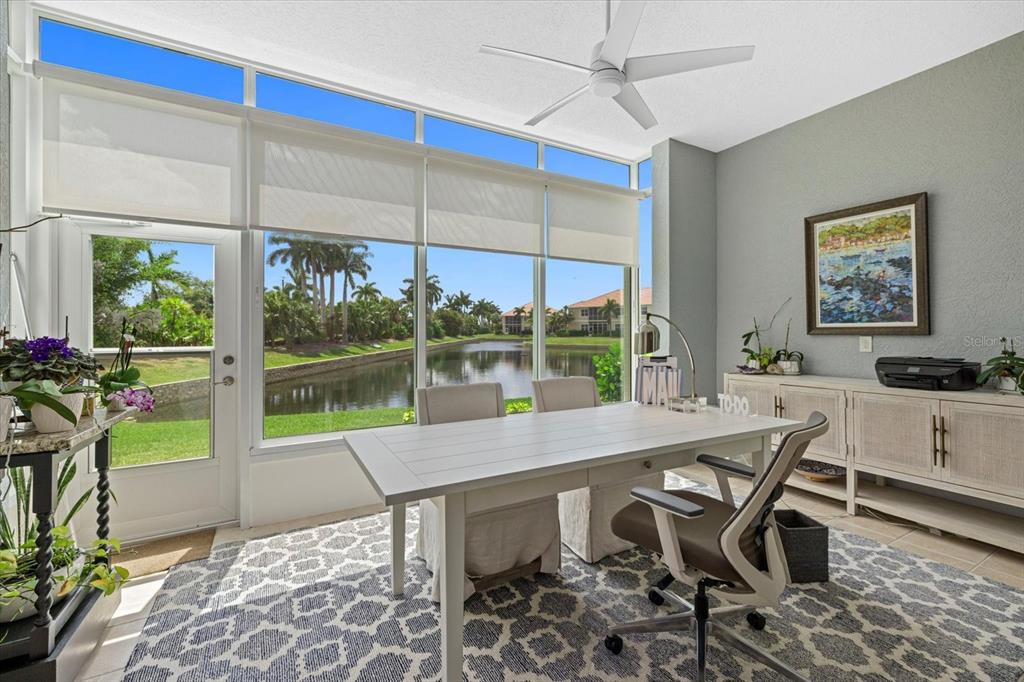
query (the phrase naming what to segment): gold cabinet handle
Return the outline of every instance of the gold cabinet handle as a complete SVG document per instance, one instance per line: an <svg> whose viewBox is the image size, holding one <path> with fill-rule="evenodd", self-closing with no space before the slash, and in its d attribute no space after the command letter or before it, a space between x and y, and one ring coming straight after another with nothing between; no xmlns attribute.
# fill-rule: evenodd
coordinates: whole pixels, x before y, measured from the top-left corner
<svg viewBox="0 0 1024 682"><path fill-rule="evenodd" d="M937 418L935 414L931 415L932 429L932 438L933 460L933 466L937 467L938 463L939 449L937 443L937 435L939 428L937 422Z"/></svg>

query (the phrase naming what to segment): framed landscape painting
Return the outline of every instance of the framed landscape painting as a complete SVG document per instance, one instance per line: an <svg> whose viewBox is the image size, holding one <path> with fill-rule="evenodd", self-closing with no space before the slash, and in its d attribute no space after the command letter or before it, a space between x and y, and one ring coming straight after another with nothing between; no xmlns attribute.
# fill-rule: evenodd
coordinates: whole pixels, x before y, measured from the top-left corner
<svg viewBox="0 0 1024 682"><path fill-rule="evenodd" d="M929 334L927 225L926 192L809 217L805 219L806 293L808 334Z"/></svg>

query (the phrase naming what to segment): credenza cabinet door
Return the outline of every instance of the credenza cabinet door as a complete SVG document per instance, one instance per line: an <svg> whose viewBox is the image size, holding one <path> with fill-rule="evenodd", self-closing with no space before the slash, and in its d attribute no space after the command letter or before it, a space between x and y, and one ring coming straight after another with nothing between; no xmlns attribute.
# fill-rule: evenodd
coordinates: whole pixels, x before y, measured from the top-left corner
<svg viewBox="0 0 1024 682"><path fill-rule="evenodd" d="M942 400L941 413L946 430L944 466L941 471L942 480L951 483L1024 498L1024 409L1011 407L994 406Z"/></svg>
<svg viewBox="0 0 1024 682"><path fill-rule="evenodd" d="M854 392L853 399L854 456L856 463L896 472L932 478L939 478L939 468L933 448L933 423L937 423L940 415L940 402L936 400Z"/></svg>
<svg viewBox="0 0 1024 682"><path fill-rule="evenodd" d="M775 408L779 390L775 384L756 381L746 381L730 377L726 388L727 392L740 397L745 397L749 400L751 414L766 416L777 416Z"/></svg>
<svg viewBox="0 0 1024 682"><path fill-rule="evenodd" d="M829 429L827 433L811 442L805 456L831 459L842 465L846 465L846 399L844 391L838 390L787 385L783 384L779 388L781 404L783 409L781 414L783 418L805 421L813 411L819 411L829 418Z"/></svg>

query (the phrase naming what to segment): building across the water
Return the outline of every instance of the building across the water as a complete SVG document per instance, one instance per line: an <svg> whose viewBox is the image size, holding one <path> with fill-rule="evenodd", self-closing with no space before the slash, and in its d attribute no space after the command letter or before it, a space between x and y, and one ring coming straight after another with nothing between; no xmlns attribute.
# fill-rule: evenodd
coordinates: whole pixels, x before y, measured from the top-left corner
<svg viewBox="0 0 1024 682"><path fill-rule="evenodd" d="M622 330L622 307L623 293L620 288L588 299L579 301L566 306L564 310L568 312L565 322L565 329L572 333L581 333L587 335L620 335ZM506 334L519 334L532 328L533 303L527 303L502 314L502 331ZM641 288L640 295L641 316L648 311L652 301L652 291L650 287ZM549 315L556 311L548 308Z"/></svg>

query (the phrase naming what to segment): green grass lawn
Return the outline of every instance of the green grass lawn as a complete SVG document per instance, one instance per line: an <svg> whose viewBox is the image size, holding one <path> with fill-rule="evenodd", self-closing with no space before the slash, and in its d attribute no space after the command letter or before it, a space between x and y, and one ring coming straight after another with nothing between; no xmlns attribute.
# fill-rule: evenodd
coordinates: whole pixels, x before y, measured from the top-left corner
<svg viewBox="0 0 1024 682"><path fill-rule="evenodd" d="M324 349L311 352L303 352L272 350L264 350L264 367L268 369L342 357L359 356L384 351L406 349L413 348L413 338L397 341L385 341L363 344L349 344L345 346ZM428 340L428 346L462 340L467 340L475 337L445 337Z"/></svg>
<svg viewBox="0 0 1024 682"><path fill-rule="evenodd" d="M130 466L208 457L210 452L210 423L208 419L162 421L139 421L132 419L117 424L112 430L112 466L117 467ZM292 436L335 432L401 424L407 408L398 407L366 410L276 415L266 417L264 423L264 438L271 439ZM517 411L530 411L533 400L527 398L506 399L506 405L510 413Z"/></svg>

